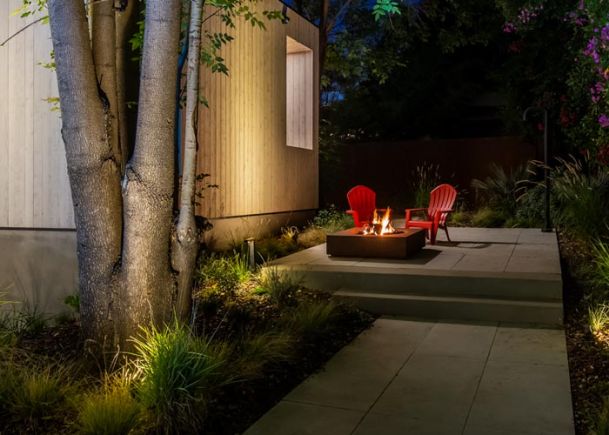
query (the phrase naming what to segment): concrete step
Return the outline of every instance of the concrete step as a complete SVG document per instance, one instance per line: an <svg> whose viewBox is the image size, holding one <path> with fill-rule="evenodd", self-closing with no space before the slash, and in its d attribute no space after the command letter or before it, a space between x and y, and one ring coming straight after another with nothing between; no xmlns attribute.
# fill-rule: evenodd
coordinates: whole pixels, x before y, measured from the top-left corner
<svg viewBox="0 0 609 435"><path fill-rule="evenodd" d="M530 323L551 326L561 326L563 322L563 310L561 302L534 301L521 301L509 299L435 296L423 296L419 295L370 292L342 288L335 292L334 296L370 312L382 315L395 315L431 319L474 321L497 321L515 323Z"/></svg>
<svg viewBox="0 0 609 435"><path fill-rule="evenodd" d="M465 297L475 298L479 297L523 301L535 301L558 302L562 301L562 280L560 274L509 273L503 272L499 273L422 270L413 269L403 270L388 268L319 268L300 271L294 267L283 270L287 273L302 277L306 286L333 292L341 287L368 293L398 294L445 297Z"/></svg>

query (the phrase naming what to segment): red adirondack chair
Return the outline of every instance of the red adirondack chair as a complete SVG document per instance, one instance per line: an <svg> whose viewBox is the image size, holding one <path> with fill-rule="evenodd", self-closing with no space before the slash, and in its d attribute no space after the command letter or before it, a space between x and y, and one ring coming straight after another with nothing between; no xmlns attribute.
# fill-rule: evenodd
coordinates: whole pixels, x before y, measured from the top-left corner
<svg viewBox="0 0 609 435"><path fill-rule="evenodd" d="M360 227L371 221L374 210L376 207L376 193L371 189L362 185L358 185L350 189L346 196L351 210L347 210L347 214L353 215L352 216L356 227Z"/></svg>
<svg viewBox="0 0 609 435"><path fill-rule="evenodd" d="M430 200L428 208L424 208L406 209L405 228L414 227L423 228L427 230L427 234L431 244L435 244L436 237L438 229L442 228L446 233L447 238L449 242L451 241L447 230L446 221L449 213L453 211L452 208L456 199L457 193L456 189L452 186L448 184L441 184L433 189L430 194ZM413 212L421 212L425 212L426 216L426 220L412 220L411 216Z"/></svg>

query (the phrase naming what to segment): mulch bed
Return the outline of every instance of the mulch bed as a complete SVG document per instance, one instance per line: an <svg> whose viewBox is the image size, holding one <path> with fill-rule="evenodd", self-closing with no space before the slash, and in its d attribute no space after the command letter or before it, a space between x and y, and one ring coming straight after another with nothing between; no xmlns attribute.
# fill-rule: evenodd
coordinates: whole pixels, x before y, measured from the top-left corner
<svg viewBox="0 0 609 435"><path fill-rule="evenodd" d="M587 281L581 272L586 266L591 264L591 260L589 248L581 242L568 237L564 233L559 236L564 287L565 326L576 434L581 435L588 435L593 428L596 417L602 406L604 399L609 396L609 343L596 337L590 332L588 324L588 305L586 301L586 297L592 289L592 285Z"/></svg>

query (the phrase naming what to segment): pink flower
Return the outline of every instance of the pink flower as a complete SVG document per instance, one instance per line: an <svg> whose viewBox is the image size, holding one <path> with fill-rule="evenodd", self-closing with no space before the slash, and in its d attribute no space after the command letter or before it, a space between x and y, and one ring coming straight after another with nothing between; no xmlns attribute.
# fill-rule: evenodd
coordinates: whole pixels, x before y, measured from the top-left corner
<svg viewBox="0 0 609 435"><path fill-rule="evenodd" d="M601 127L604 128L608 128L609 126L609 117L605 114L601 114L598 119L598 121Z"/></svg>

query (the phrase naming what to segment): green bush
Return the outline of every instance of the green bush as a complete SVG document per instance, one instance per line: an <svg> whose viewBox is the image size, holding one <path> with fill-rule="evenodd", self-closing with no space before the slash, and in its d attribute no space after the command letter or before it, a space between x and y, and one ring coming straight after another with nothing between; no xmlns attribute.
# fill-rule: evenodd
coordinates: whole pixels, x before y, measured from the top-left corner
<svg viewBox="0 0 609 435"><path fill-rule="evenodd" d="M294 295L301 285L301 280L295 278L288 273L281 273L277 268L269 267L263 270L260 275L258 293L263 294L268 294L272 301L278 305L286 305L292 303L294 300Z"/></svg>
<svg viewBox="0 0 609 435"><path fill-rule="evenodd" d="M167 433L195 432L202 424L210 391L220 383L219 375L225 362L215 351L216 349L210 342L195 337L184 327L176 323L161 330L155 328L143 329L141 335L133 340L135 347L135 364L141 376L136 389L139 398L144 407L151 410L158 428Z"/></svg>
<svg viewBox="0 0 609 435"><path fill-rule="evenodd" d="M338 314L338 305L332 301L314 301L310 302L304 302L286 313L283 320L287 328L293 335L297 336L312 337L322 335L326 333L333 320Z"/></svg>
<svg viewBox="0 0 609 435"><path fill-rule="evenodd" d="M607 235L609 220L609 174L606 169L585 158L581 161L571 156L570 160L558 159L559 163L551 172L552 191L553 195L554 217L556 223L576 235L585 239L596 238Z"/></svg>
<svg viewBox="0 0 609 435"><path fill-rule="evenodd" d="M81 433L89 435L119 435L128 434L137 426L140 421L141 407L131 393L131 383L129 379L117 377L107 378L101 388L85 395L79 401L78 406L79 412L78 419L79 429Z"/></svg>
<svg viewBox="0 0 609 435"><path fill-rule="evenodd" d="M430 164L426 162L417 166L413 174L412 190L414 193L414 202L416 208L429 206L429 199L431 190L441 183L441 179L439 171L439 165Z"/></svg>
<svg viewBox="0 0 609 435"><path fill-rule="evenodd" d="M592 247L593 254L594 270L593 274L594 280L598 285L609 289L609 245L598 240Z"/></svg>
<svg viewBox="0 0 609 435"><path fill-rule="evenodd" d="M66 369L55 367L31 367L14 369L12 373L13 379L10 383L8 395L9 405L9 413L14 420L33 428L37 428L49 420L63 418L64 411L67 407L66 400L71 391L71 386L68 379Z"/></svg>
<svg viewBox="0 0 609 435"><path fill-rule="evenodd" d="M472 180L471 185L480 195L483 204L505 216L514 216L518 208L518 201L523 192L522 182L528 179L528 172L526 166L522 165L515 168L507 172L501 167L495 164L491 164L491 175L482 180L476 179Z"/></svg>
<svg viewBox="0 0 609 435"><path fill-rule="evenodd" d="M520 227L539 228L543 226L544 222L544 208L545 186L540 184L532 186L529 186L518 199L517 209L515 219L516 226Z"/></svg>
<svg viewBox="0 0 609 435"><path fill-rule="evenodd" d="M594 429L590 433L590 435L609 435L609 398L605 398L602 407L597 416L594 425Z"/></svg>
<svg viewBox="0 0 609 435"><path fill-rule="evenodd" d="M505 224L506 220L506 216L499 211L489 208L482 208L477 210L472 217L472 225L476 227L492 228L501 227Z"/></svg>
<svg viewBox="0 0 609 435"><path fill-rule="evenodd" d="M330 233L339 231L350 228L354 226L353 218L349 215L339 210L333 205L328 208L319 210L312 223L313 227L324 229L326 233Z"/></svg>
<svg viewBox="0 0 609 435"><path fill-rule="evenodd" d="M239 378L244 379L253 379L263 376L263 369L269 364L277 363L290 360L294 357L293 348L293 338L287 333L265 332L254 336L246 337L237 348L235 362L230 366L236 368Z"/></svg>
<svg viewBox="0 0 609 435"><path fill-rule="evenodd" d="M322 244L326 242L327 233L324 229L313 226L309 226L298 235L297 241L298 245L304 248L308 248Z"/></svg>
<svg viewBox="0 0 609 435"><path fill-rule="evenodd" d="M203 259L198 270L197 274L200 285L205 289L211 292L216 292L228 294L232 294L240 285L251 277L247 256L236 251L230 256L217 254L213 254Z"/></svg>
<svg viewBox="0 0 609 435"><path fill-rule="evenodd" d="M588 311L588 317L589 329L592 334L596 335L604 331L609 324L609 305L601 304L594 307L590 307Z"/></svg>
<svg viewBox="0 0 609 435"><path fill-rule="evenodd" d="M280 237L270 237L256 241L255 246L257 259L261 259L263 261L268 261L285 256L297 250L297 244L295 240L292 240L287 237L282 236Z"/></svg>

